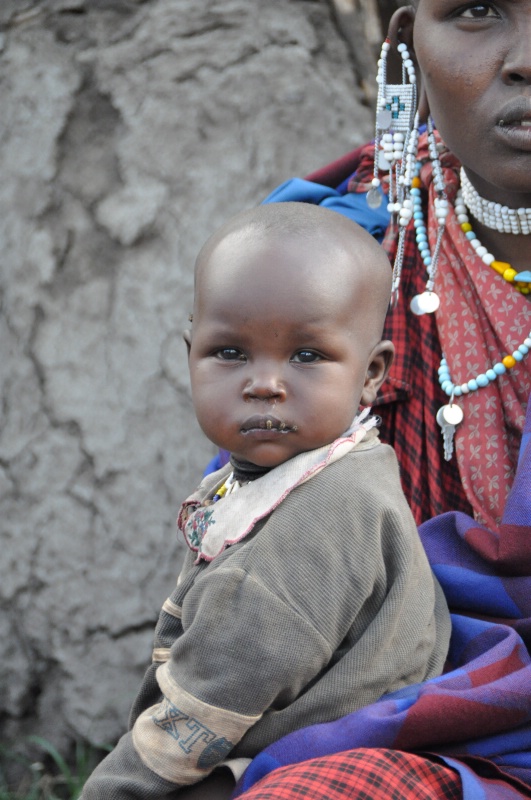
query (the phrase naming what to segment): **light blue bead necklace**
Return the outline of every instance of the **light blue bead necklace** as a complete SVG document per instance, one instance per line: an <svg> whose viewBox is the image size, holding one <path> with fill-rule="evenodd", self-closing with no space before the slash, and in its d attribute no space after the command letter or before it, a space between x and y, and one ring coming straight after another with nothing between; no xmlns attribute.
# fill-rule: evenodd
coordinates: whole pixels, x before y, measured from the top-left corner
<svg viewBox="0 0 531 800"><path fill-rule="evenodd" d="M474 377L460 384L455 384L451 377L447 361L443 354L438 371L439 383L443 392L450 398L450 402L440 408L437 414L437 421L442 429L444 445L444 456L446 460L450 460L453 453L453 439L456 425L463 421L464 415L462 409L454 402L454 398L462 396L487 386L524 359L531 348L531 330L525 339L511 354L507 354L490 368ZM432 254L429 245L427 229L422 208L421 188L411 188L411 195L413 206L413 221L417 246L421 257L431 279L429 290L433 293L434 270L437 253ZM417 164L416 176L418 176L421 164ZM433 311L439 306L437 301Z"/></svg>
<svg viewBox="0 0 531 800"><path fill-rule="evenodd" d="M471 379L459 385L454 384L450 376L449 368L446 360L443 356L438 372L440 386L447 396L453 396L458 397L475 391L486 386L513 367L525 357L531 348L531 331L528 336L511 355L507 355L500 361L494 364L491 368Z"/></svg>

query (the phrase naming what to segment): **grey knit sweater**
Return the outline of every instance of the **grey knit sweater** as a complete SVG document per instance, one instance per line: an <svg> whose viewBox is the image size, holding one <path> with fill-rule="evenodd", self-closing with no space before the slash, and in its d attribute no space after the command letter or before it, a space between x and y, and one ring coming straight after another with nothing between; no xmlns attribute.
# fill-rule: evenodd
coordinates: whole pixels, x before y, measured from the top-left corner
<svg viewBox="0 0 531 800"><path fill-rule="evenodd" d="M242 541L226 549L212 561L194 564L195 554L188 554L177 588L164 604L156 631L153 658L131 712L131 729L87 781L82 800L153 800L174 795L179 786L197 782L227 758L251 757L272 742L296 728L338 718L408 684L440 674L448 648L451 623L443 594L432 574L400 486L397 462L393 450L371 435L359 446L296 489ZM206 480L202 489L207 496L219 482L219 474Z"/></svg>

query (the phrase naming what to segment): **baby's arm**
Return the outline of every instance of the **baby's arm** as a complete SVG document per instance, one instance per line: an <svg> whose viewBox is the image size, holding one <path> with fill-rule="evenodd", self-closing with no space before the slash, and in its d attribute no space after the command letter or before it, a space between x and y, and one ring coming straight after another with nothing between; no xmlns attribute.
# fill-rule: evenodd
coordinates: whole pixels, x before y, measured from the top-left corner
<svg viewBox="0 0 531 800"><path fill-rule="evenodd" d="M121 739L117 747L94 772L83 791L83 800L154 799L172 795L177 788L199 781L226 758L235 745L271 705L289 703L329 660L332 652L331 646L313 626L254 577L228 564L199 578L187 594L182 608L184 632L172 647L170 659L156 670L162 701L142 712L129 733Z"/></svg>

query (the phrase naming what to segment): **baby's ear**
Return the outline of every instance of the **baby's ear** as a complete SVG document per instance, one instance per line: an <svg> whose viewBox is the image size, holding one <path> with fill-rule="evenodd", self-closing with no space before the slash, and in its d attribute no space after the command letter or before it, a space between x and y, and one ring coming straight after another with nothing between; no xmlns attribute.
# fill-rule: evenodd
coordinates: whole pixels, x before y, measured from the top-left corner
<svg viewBox="0 0 531 800"><path fill-rule="evenodd" d="M187 348L188 356L190 355L190 351L192 339L192 333L190 329L186 329L183 333L183 338L185 342Z"/></svg>
<svg viewBox="0 0 531 800"><path fill-rule="evenodd" d="M372 351L369 357L368 366L364 385L360 401L360 405L369 406L374 402L378 390L386 378L393 360L395 351L393 343L388 340L381 340Z"/></svg>

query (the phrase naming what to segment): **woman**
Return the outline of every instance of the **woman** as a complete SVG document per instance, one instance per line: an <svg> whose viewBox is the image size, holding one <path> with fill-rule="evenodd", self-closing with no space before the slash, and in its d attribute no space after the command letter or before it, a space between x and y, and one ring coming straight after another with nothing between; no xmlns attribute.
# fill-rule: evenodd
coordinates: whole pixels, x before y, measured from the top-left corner
<svg viewBox="0 0 531 800"><path fill-rule="evenodd" d="M402 469L405 490L419 522L450 511L420 527L428 554L455 614L449 673L433 682L393 696L338 722L299 731L262 753L247 771L240 788L247 800L278 798L529 797L531 789L531 447L522 450L520 471L512 492L531 381L531 239L531 0L499 0L483 3L454 0L421 0L394 13L390 28L390 45L410 56L420 82L420 119L434 118L438 134L420 136L417 174L411 184L416 191L396 199L404 224L390 223L383 243L401 275L396 305L389 317L388 335L399 349L394 371L379 400L383 438L395 445ZM288 182L271 196L270 201L298 199L322 203L356 219L377 234L386 210L367 208L365 193L388 186L374 167L374 149L371 145L303 181ZM376 141L392 156L384 135L388 121L384 113L378 121Z"/></svg>

